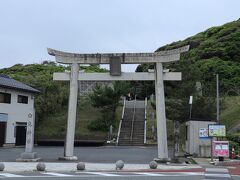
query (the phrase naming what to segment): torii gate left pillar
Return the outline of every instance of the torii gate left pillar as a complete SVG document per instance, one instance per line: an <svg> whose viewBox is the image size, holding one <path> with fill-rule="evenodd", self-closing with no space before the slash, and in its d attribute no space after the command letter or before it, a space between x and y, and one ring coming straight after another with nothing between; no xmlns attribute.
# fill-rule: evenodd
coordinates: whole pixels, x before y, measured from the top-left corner
<svg viewBox="0 0 240 180"><path fill-rule="evenodd" d="M180 53L188 51L189 46L185 46L174 50L164 51L156 53L128 53L106 54L82 54L68 53L55 50L51 49L47 49L49 54L55 56L57 63L72 64L70 79L70 87L69 104L68 113L67 132L65 145L64 156L60 159L71 160L77 160L77 157L73 155L74 147L75 124L76 122L76 112L77 104L78 86L79 74L79 64L109 64L113 57L117 57L121 62L123 64L132 64L151 63L155 63L155 76L153 79L150 74L139 73L135 73L131 76L111 77L106 80L155 80L156 107L157 126L158 146L158 160L162 161L168 160L167 134L166 123L165 103L164 92L164 87L163 82L164 78L163 69L162 63L167 62L176 61L180 59ZM96 80L96 78L100 78L95 76L93 79L92 78L82 80ZM58 79L63 81L64 79Z"/></svg>
<svg viewBox="0 0 240 180"><path fill-rule="evenodd" d="M78 87L78 80L79 66L77 63L73 63L71 68L70 83L69 101L68 108L67 130L64 150L64 157L60 157L59 159L70 160L76 160L78 159L77 156L74 156L74 140L75 134L76 116L77 105Z"/></svg>
<svg viewBox="0 0 240 180"><path fill-rule="evenodd" d="M169 157L168 158L168 153L167 134L166 120L165 105L164 85L163 80L163 68L162 63L157 62L155 65L155 95L156 101L155 99L156 107L157 127L157 131L158 151L158 159L161 161L168 161Z"/></svg>

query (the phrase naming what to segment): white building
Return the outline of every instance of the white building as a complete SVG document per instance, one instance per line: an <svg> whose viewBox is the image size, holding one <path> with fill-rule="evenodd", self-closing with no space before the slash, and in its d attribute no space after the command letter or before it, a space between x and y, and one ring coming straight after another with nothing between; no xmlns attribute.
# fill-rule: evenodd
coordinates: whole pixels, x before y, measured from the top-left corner
<svg viewBox="0 0 240 180"><path fill-rule="evenodd" d="M34 119L35 115L34 106L34 95L39 92L39 91L18 81L12 79L4 75L0 75L0 146L17 145L25 145L26 141L26 127L28 123L34 124Z"/></svg>

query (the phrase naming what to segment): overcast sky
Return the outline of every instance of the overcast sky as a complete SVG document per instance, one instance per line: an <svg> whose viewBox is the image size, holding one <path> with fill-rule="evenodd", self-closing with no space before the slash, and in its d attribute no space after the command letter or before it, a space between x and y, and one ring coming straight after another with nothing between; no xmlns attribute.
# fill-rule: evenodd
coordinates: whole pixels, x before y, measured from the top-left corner
<svg viewBox="0 0 240 180"><path fill-rule="evenodd" d="M45 60L54 60L54 57L48 55L46 48L48 47L63 51L85 53L120 52L153 52L159 47L174 41L182 40L206 29L213 26L217 26L240 18L240 0L0 0L0 68L9 67L18 63L24 64L35 63L39 63ZM124 71L133 71L135 66L124 66Z"/></svg>

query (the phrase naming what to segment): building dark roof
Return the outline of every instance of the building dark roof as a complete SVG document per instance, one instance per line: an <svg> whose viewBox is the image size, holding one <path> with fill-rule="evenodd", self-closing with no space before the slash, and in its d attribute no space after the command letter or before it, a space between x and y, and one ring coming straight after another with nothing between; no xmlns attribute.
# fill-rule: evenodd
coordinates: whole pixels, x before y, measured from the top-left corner
<svg viewBox="0 0 240 180"><path fill-rule="evenodd" d="M187 121L210 121L215 122L217 121L213 119L209 119L197 118L191 118L186 120Z"/></svg>
<svg viewBox="0 0 240 180"><path fill-rule="evenodd" d="M10 78L11 77L5 76L7 75L0 74L0 87L2 87L10 89L14 89L26 92L35 93L40 93L40 91L20 82Z"/></svg>

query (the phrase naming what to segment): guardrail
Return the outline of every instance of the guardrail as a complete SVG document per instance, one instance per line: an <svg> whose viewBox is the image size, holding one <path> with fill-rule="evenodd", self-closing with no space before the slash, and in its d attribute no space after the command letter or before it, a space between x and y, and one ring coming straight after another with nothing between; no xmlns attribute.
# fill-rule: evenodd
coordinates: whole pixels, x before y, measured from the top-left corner
<svg viewBox="0 0 240 180"><path fill-rule="evenodd" d="M147 120L146 122L147 118L147 96L145 99L145 117L144 130L144 144L146 144L146 140L147 130Z"/></svg>
<svg viewBox="0 0 240 180"><path fill-rule="evenodd" d="M122 114L121 119L119 123L119 127L118 132L117 139L116 143L118 144L119 143L119 139L121 130L122 121L124 117L125 109L126 101L126 97L124 97L123 106Z"/></svg>

